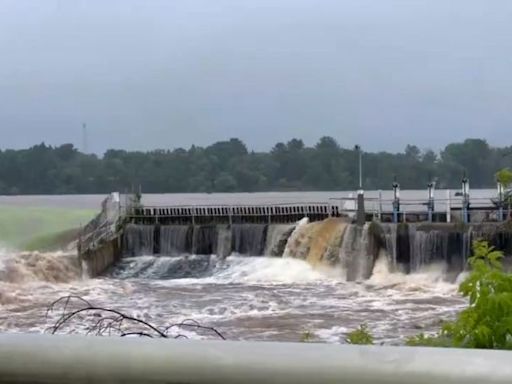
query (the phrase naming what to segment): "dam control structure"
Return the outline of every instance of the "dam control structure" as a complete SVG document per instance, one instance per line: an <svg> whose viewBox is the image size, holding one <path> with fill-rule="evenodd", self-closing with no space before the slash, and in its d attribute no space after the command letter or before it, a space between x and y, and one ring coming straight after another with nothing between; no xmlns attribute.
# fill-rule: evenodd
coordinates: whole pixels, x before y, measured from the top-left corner
<svg viewBox="0 0 512 384"><path fill-rule="evenodd" d="M180 262L166 264L166 277L186 277L207 271L213 254L222 259L232 254L250 256L290 257L301 258L313 264L339 265L349 281L369 278L378 259L384 257L392 270L408 273L414 272L431 263L442 263L448 275L455 275L464 270L471 252L471 241L481 238L489 241L508 255L512 255L512 224L508 222L509 208L491 198L470 199L467 191L457 200L448 193L445 199L434 199L433 185L429 185L428 196L423 200L401 199L399 185L395 182L391 199L382 199L382 193L370 198L359 193L354 197L333 198L323 202L307 202L280 204L238 205L234 204L200 205L144 206L135 196L113 193L103 202L101 213L82 230L78 244L78 254L83 266L92 278L110 272L113 266L118 265L131 258L143 256L187 257ZM155 274L155 265L145 268Z"/></svg>

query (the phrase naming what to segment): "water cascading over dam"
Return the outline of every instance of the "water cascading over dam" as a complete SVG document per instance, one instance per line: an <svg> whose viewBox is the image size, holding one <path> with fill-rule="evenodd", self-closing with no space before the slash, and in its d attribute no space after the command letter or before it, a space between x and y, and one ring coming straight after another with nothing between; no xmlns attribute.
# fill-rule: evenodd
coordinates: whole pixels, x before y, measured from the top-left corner
<svg viewBox="0 0 512 384"><path fill-rule="evenodd" d="M474 239L484 238L507 254L512 254L512 233L504 226L477 225L473 226L368 223L363 226L352 224L341 218L330 218L325 220L310 223L306 218L293 225L281 224L185 225L126 225L122 239L124 258L150 256L154 257L130 262L137 264L138 276L155 276L173 278L201 275L210 270L212 257L219 261L230 255L252 257L257 256L293 258L305 260L316 268L336 268L346 281L359 281L369 279L372 275L378 257L385 257L389 272L416 273L431 265L440 265L446 279L453 280L466 268L467 260L471 253L471 244Z"/></svg>

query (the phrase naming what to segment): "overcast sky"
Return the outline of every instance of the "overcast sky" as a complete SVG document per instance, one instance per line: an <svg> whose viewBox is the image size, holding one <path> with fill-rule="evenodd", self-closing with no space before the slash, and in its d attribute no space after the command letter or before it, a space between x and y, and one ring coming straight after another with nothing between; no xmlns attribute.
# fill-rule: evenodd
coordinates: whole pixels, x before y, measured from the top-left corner
<svg viewBox="0 0 512 384"><path fill-rule="evenodd" d="M192 144L205 145L232 137L240 137L251 149L266 150L276 143L296 136L313 145L322 134L335 137L345 148L359 143L367 150L402 150L407 143L437 150L448 143L470 137L484 137L493 145L512 144L512 0L481 0L149 0L0 0L0 148L22 148L44 141L50 144L70 142L82 147L82 123L87 122L89 151L102 152L107 148L143 149L188 147Z"/></svg>

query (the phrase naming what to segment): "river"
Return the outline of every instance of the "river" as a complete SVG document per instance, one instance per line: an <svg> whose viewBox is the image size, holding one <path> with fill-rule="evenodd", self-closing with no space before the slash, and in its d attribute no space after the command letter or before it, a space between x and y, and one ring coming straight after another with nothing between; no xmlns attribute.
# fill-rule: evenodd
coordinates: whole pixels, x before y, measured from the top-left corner
<svg viewBox="0 0 512 384"><path fill-rule="evenodd" d="M320 266L303 260L290 257L253 257L233 255L224 260L213 255L201 257L200 264L204 266L199 273L176 276L165 271L176 270L176 265L200 256L143 256L126 259L107 276L95 279L88 278L79 267L74 252L40 253L2 249L0 253L0 332L45 332L60 316L62 312L45 313L49 304L60 297L68 295L80 296L97 306L111 308L161 327L192 319L205 326L213 327L230 340L259 340L300 341L305 333L309 333L312 340L331 343L343 343L347 332L365 323L380 344L402 344L405 337L438 329L442 320L451 319L467 303L457 294L457 280L446 278L443 265L431 264L409 275L390 270L386 257L382 255L375 264L369 279L346 282L346 272L337 267ZM100 196L82 197L36 197L0 198L0 204L38 205L89 208L101 200ZM244 195L251 203L297 201L300 197L318 201L332 197L332 193L282 195L279 199L271 194ZM186 204L214 199L244 202L240 195L186 195ZM191 338L216 338L216 334L203 330L177 328L172 332ZM64 333L87 333L91 319L83 318L62 329ZM163 200L163 195L149 197L152 204Z"/></svg>

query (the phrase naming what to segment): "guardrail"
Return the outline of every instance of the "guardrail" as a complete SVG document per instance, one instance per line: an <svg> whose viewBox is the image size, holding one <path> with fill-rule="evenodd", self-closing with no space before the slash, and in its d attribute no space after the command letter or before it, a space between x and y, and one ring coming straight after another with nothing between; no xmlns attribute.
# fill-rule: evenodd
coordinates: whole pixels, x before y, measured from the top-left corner
<svg viewBox="0 0 512 384"><path fill-rule="evenodd" d="M208 383L231 384L292 383L399 384L417 383L422 384L510 384L512 376L511 352L503 351L446 349L438 348L358 346L296 343L205 341L129 338L5 334L0 336L0 383L133 383L204 384Z"/></svg>
<svg viewBox="0 0 512 384"><path fill-rule="evenodd" d="M103 200L99 214L84 227L80 232L78 245L80 253L84 251L90 250L107 241L111 240L117 236L116 227L120 220L125 216L127 212L133 209L130 200L133 200L131 195L115 193L111 193L107 198ZM124 199L124 205L122 202Z"/></svg>
<svg viewBox="0 0 512 384"><path fill-rule="evenodd" d="M265 223L294 222L308 216L312 221L321 220L331 217L339 217L341 214L339 210L339 206L327 203L299 203L297 204L274 204L252 205L201 205L195 206L191 205L179 206L147 206L135 208L128 212L126 216L130 221L138 223L154 224L159 223L175 223L180 222L192 224L199 224L224 223L249 222Z"/></svg>
<svg viewBox="0 0 512 384"><path fill-rule="evenodd" d="M303 203L299 204L263 205L216 205L157 207L146 206L134 209L128 216L133 217L157 216L164 217L201 216L259 216L301 214L317 214L334 215L338 214L338 207L323 203Z"/></svg>

